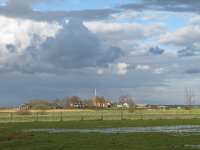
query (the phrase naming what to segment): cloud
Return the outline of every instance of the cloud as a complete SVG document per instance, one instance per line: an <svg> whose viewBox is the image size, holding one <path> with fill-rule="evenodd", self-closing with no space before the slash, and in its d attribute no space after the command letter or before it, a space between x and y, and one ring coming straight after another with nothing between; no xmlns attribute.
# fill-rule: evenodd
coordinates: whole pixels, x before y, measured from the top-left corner
<svg viewBox="0 0 200 150"><path fill-rule="evenodd" d="M66 26L65 24L63 28L54 38L51 38L47 39L43 44L41 49L45 50L47 54L48 52L47 61L49 61L55 65L59 66L63 66L65 68L76 68L91 67L100 66L104 67L109 65L108 64L113 62L118 58L122 56L123 56L123 51L119 48L115 46L110 46L107 51L103 51L100 47L100 44L96 36L91 32L83 25L82 21L75 19L71 19Z"/></svg>
<svg viewBox="0 0 200 150"><path fill-rule="evenodd" d="M199 40L198 40L200 37L200 26L189 25L189 26L181 28L174 32L172 32L165 34L160 37L160 42L164 44L167 44L181 46L189 46L194 45L192 46L200 44Z"/></svg>
<svg viewBox="0 0 200 150"><path fill-rule="evenodd" d="M153 73L153 74L160 75L164 73L164 68L160 67L162 68L156 68Z"/></svg>
<svg viewBox="0 0 200 150"><path fill-rule="evenodd" d="M128 11L124 11L120 13L116 13L111 15L112 18L116 20L130 20L135 19L140 16L140 13L135 11L129 10Z"/></svg>
<svg viewBox="0 0 200 150"><path fill-rule="evenodd" d="M129 68L129 64L123 63L118 63L117 66L117 70L118 68L117 73L120 75L126 75L129 69L127 68Z"/></svg>
<svg viewBox="0 0 200 150"><path fill-rule="evenodd" d="M200 2L195 0L189 0L191 1L185 0L166 0L141 0L143 1L133 3L125 4L120 6L120 8L124 9L139 10L139 11L146 10L156 10L161 11L178 12L195 12L199 13L200 11Z"/></svg>
<svg viewBox="0 0 200 150"><path fill-rule="evenodd" d="M123 48L121 49L130 50L137 49L138 47L138 41L145 40L151 38L158 38L161 33L165 30L165 25L161 23L156 23L145 25L137 23L120 23L114 22L96 21L86 21L88 22L84 22L84 25L92 32L97 35L98 38L101 42L104 47L110 47L108 46L113 45Z"/></svg>
<svg viewBox="0 0 200 150"><path fill-rule="evenodd" d="M98 69L96 73L100 75L102 75L104 73L104 69Z"/></svg>
<svg viewBox="0 0 200 150"><path fill-rule="evenodd" d="M124 52L118 47L114 46L110 46L107 50L103 50L95 34L88 30L83 24L83 22L77 19L70 19L67 24L64 21L62 25L56 23L38 22L27 20L22 21L14 20L3 17L8 25L7 27L2 26L3 32L1 32L0 37L5 40L5 43L0 46L5 47L0 50L0 60L1 64L0 71L3 72L11 72L15 71L25 73L41 73L60 74L64 72L68 72L70 70L93 67L108 67L109 64L114 62L117 59L124 55ZM13 38L4 39L7 35ZM16 33L12 32L13 28Z"/></svg>
<svg viewBox="0 0 200 150"><path fill-rule="evenodd" d="M103 54L102 58L98 61L98 64L99 66L108 67L109 63L111 63L115 61L117 59L122 56L124 56L124 52L118 47L114 46L110 46L106 52L107 53Z"/></svg>
<svg viewBox="0 0 200 150"><path fill-rule="evenodd" d="M192 25L200 25L200 16L194 16L196 17L192 17L189 21L189 24Z"/></svg>
<svg viewBox="0 0 200 150"><path fill-rule="evenodd" d="M165 51L166 50L159 48L157 45L156 47L152 47L148 50L148 54L153 55L162 55Z"/></svg>
<svg viewBox="0 0 200 150"><path fill-rule="evenodd" d="M187 74L199 74L200 72L200 68L191 68L189 69L188 69L184 72Z"/></svg>
<svg viewBox="0 0 200 150"><path fill-rule="evenodd" d="M55 35L56 33L61 27L58 23L54 22L53 23L43 22L37 22L29 20L24 20L8 18L3 16L0 16L0 21L1 19L0 26L0 44L12 44L16 46L21 50L27 48L30 44L33 39L36 43L40 43L44 41L47 37L51 37Z"/></svg>
<svg viewBox="0 0 200 150"><path fill-rule="evenodd" d="M108 18L113 14L117 12L116 10L108 9L92 9L73 11L48 11L44 12L44 11L33 10L32 5L36 3L43 3L56 2L54 1L49 1L49 2L46 0L38 1L40 0L33 1L35 0L9 0L2 6L0 6L0 15L2 15L13 18L19 18L35 20L44 21L58 21L62 20L66 18L77 18L83 20L99 20ZM62 2L62 0L59 1Z"/></svg>
<svg viewBox="0 0 200 150"><path fill-rule="evenodd" d="M44 50L44 56L47 62L49 62L48 61L57 66L61 66L64 68L79 68L92 66L96 66L96 62L101 56L100 45L98 40L95 35L88 30L82 23L82 21L75 19L71 19L68 23L63 25L63 27L56 36L52 38L48 38L42 45L42 50Z"/></svg>
<svg viewBox="0 0 200 150"><path fill-rule="evenodd" d="M176 53L178 53L178 56L182 57L189 56L199 56L200 54L200 49L198 48L196 48L192 46L193 47L188 47L184 49L180 50Z"/></svg>
<svg viewBox="0 0 200 150"><path fill-rule="evenodd" d="M39 66L36 68L39 68L44 65L38 65L40 63L34 58L39 58L38 56L40 55L41 51L39 51L39 46L49 37L54 37L59 29L61 29L61 26L57 23L37 22L29 20L23 20L13 19L1 16L0 17L0 54L1 72L19 70L23 71L28 72L34 67Z"/></svg>
<svg viewBox="0 0 200 150"><path fill-rule="evenodd" d="M150 66L148 65L137 65L135 69L138 70L142 70L146 71L150 69Z"/></svg>

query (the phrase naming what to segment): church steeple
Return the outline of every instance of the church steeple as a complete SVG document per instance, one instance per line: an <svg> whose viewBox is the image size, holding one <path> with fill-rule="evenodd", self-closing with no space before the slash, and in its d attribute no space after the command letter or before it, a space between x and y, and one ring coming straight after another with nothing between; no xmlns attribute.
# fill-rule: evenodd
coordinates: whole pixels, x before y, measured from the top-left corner
<svg viewBox="0 0 200 150"><path fill-rule="evenodd" d="M94 96L96 97L97 96L96 87L95 89Z"/></svg>

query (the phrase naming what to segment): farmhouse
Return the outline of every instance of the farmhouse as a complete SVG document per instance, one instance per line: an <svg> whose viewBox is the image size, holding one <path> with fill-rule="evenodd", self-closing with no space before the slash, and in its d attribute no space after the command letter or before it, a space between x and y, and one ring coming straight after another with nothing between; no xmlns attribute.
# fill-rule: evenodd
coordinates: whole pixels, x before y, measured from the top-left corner
<svg viewBox="0 0 200 150"><path fill-rule="evenodd" d="M74 103L76 104L71 103L70 106L72 108L84 108L86 106L82 103Z"/></svg>
<svg viewBox="0 0 200 150"><path fill-rule="evenodd" d="M21 104L18 109L21 110L28 110L28 108L29 108L27 104Z"/></svg>
<svg viewBox="0 0 200 150"><path fill-rule="evenodd" d="M117 108L129 108L129 104L128 103L124 103L123 104L119 104L118 103Z"/></svg>

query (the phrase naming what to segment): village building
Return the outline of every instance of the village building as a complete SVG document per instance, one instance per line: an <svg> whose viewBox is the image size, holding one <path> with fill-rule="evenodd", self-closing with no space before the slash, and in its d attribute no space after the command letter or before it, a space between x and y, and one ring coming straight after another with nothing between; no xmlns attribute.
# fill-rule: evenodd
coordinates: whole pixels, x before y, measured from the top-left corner
<svg viewBox="0 0 200 150"><path fill-rule="evenodd" d="M151 108L151 105L149 104L136 104L136 108Z"/></svg>
<svg viewBox="0 0 200 150"><path fill-rule="evenodd" d="M97 95L96 88L95 91L92 101L93 107L98 107L105 108L110 106L110 104L104 97L98 96Z"/></svg>
<svg viewBox="0 0 200 150"><path fill-rule="evenodd" d="M21 104L18 109L21 110L28 110L29 108L27 104Z"/></svg>
<svg viewBox="0 0 200 150"><path fill-rule="evenodd" d="M117 108L129 108L129 104L128 103L124 103L123 104L119 104L118 103Z"/></svg>

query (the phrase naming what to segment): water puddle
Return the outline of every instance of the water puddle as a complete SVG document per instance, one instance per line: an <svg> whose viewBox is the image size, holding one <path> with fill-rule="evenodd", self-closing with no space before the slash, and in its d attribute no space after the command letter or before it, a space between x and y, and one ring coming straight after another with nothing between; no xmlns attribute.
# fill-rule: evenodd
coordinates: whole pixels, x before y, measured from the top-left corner
<svg viewBox="0 0 200 150"><path fill-rule="evenodd" d="M40 132L57 133L71 132L88 133L137 133L144 132L142 133L151 132L155 132L172 133L200 133L200 125L178 125L176 126L162 126L144 127L132 127L114 128L96 129L35 129L23 130L20 132Z"/></svg>
<svg viewBox="0 0 200 150"><path fill-rule="evenodd" d="M200 145L184 145L184 147L197 148L199 149L200 147Z"/></svg>

